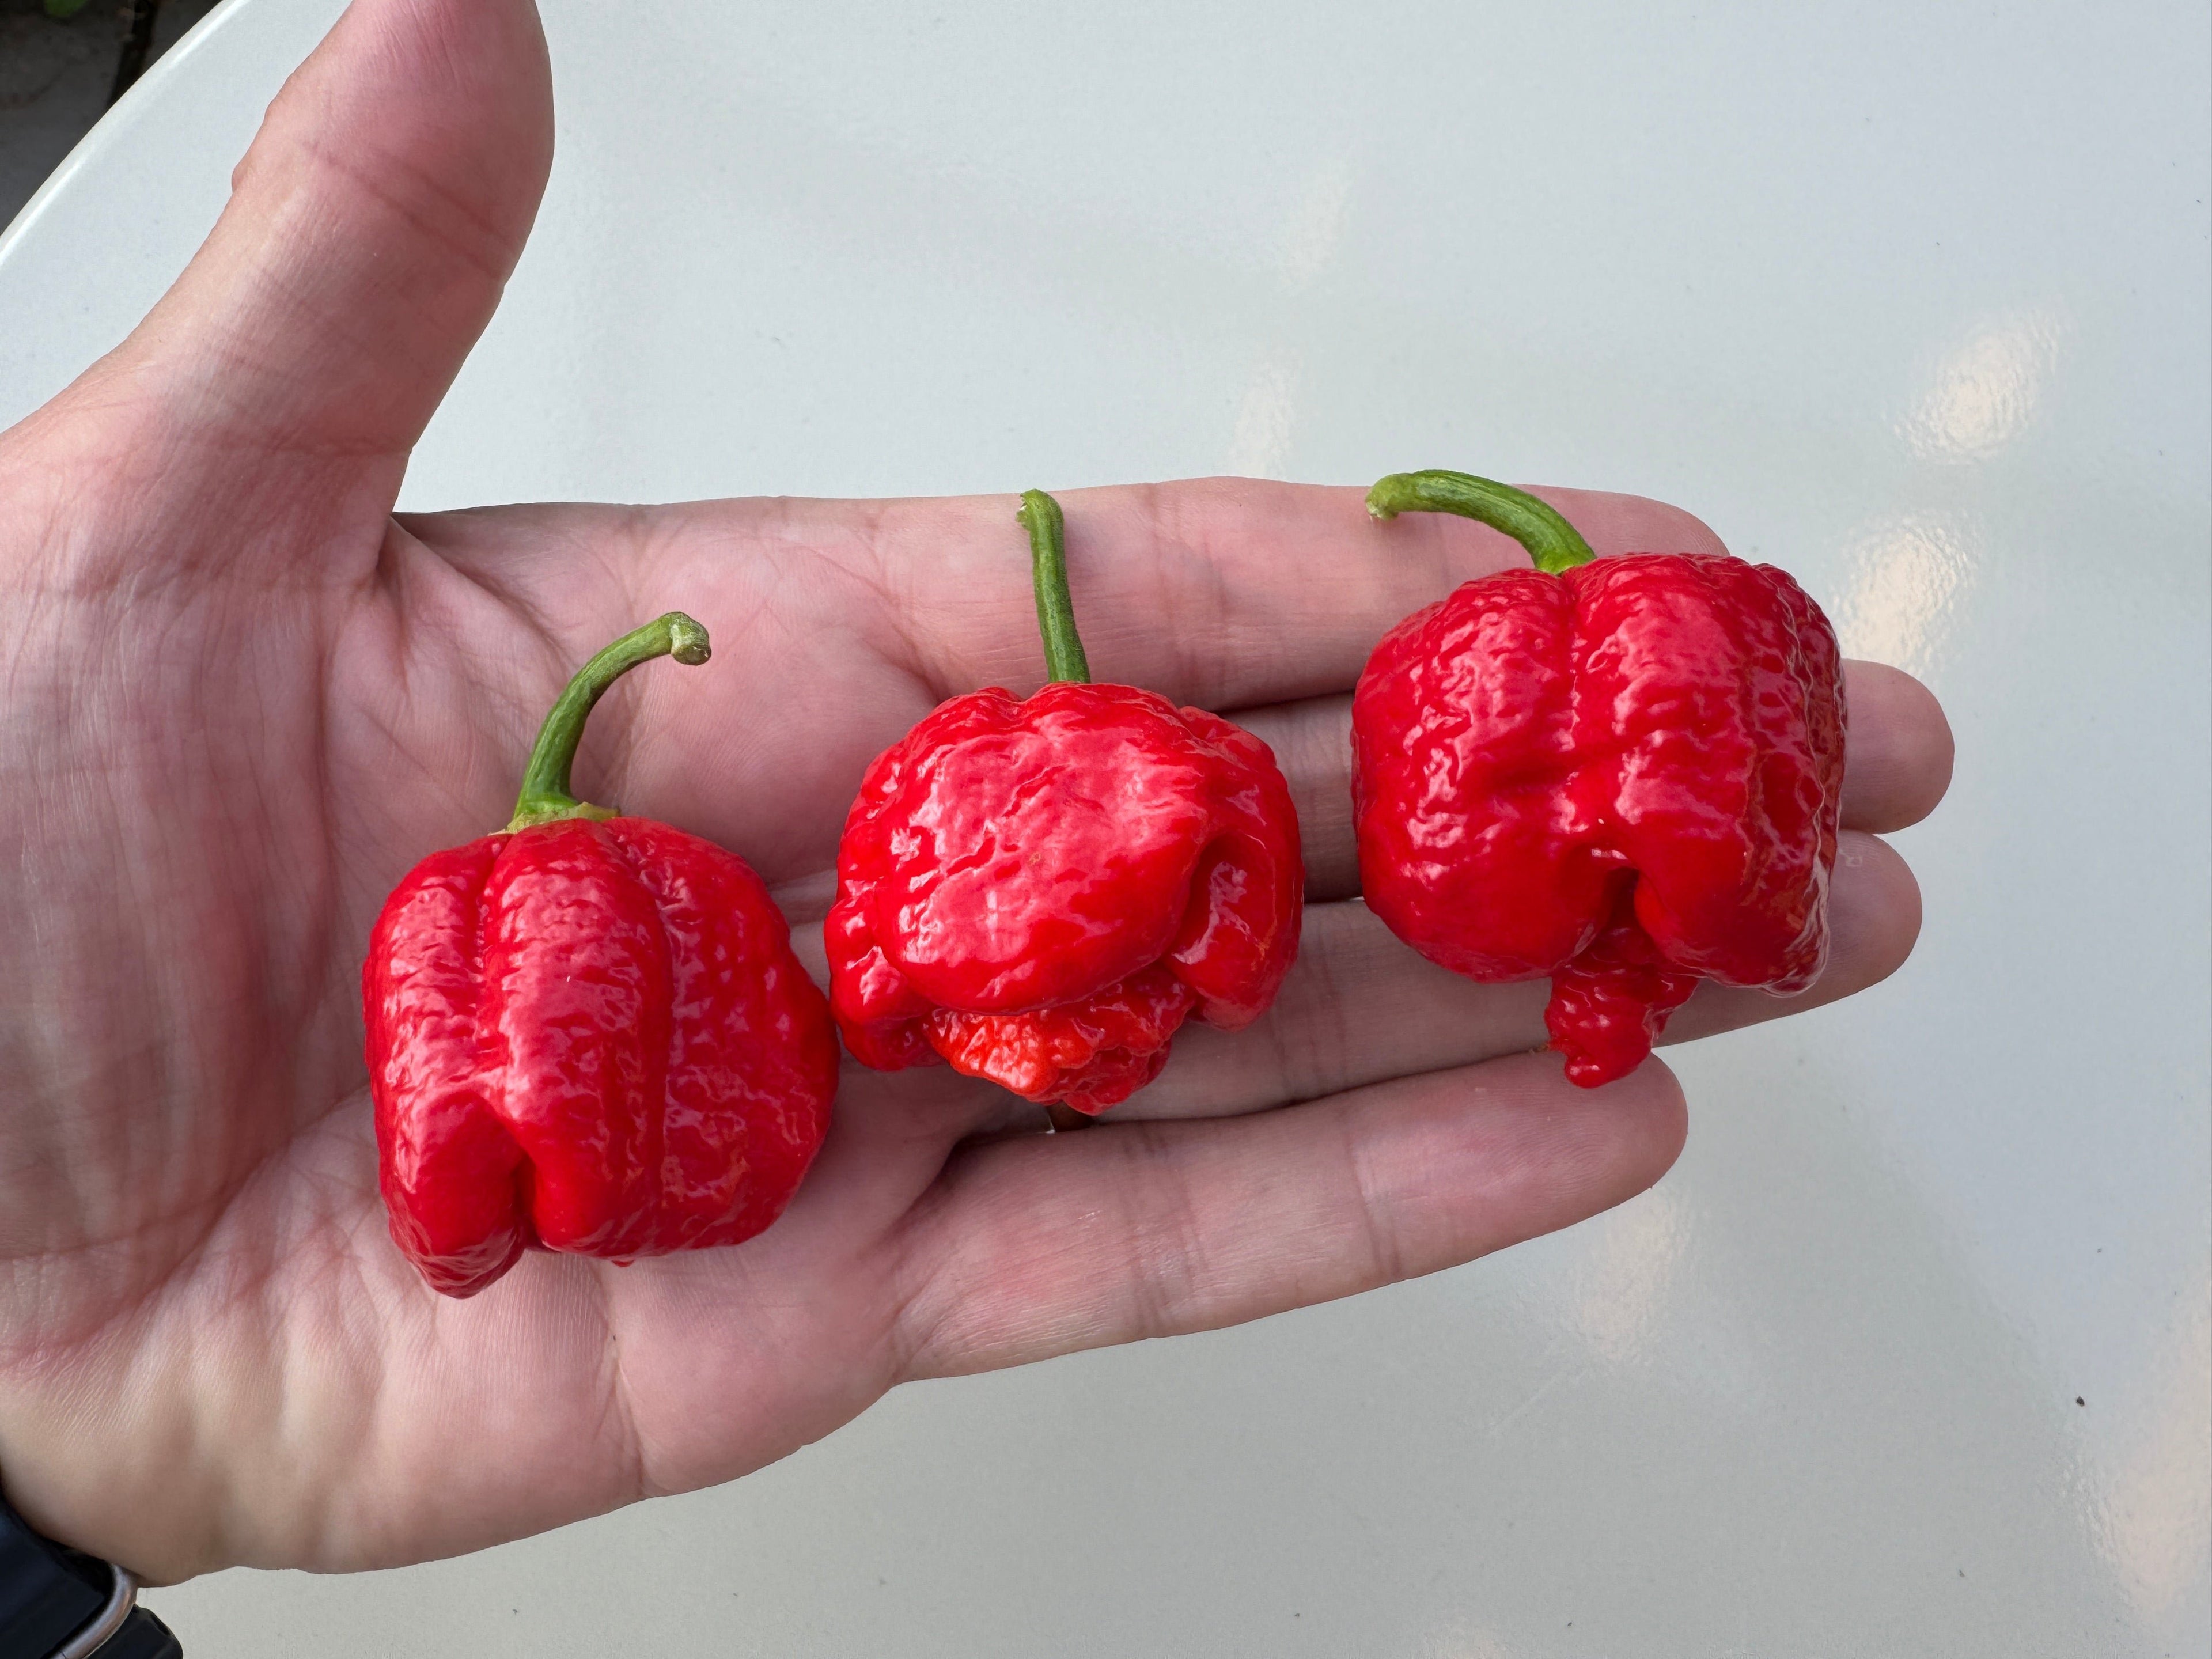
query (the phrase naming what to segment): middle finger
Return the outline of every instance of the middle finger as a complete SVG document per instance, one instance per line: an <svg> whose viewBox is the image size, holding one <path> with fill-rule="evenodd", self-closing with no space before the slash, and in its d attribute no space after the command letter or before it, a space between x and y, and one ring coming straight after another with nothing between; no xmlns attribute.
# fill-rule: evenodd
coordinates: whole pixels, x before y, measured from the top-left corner
<svg viewBox="0 0 2212 1659"><path fill-rule="evenodd" d="M1883 833L1909 826L1934 808L1951 775L1951 736L1939 704L1912 677L1883 665L1853 661L1845 664L1845 694L1850 716L1841 820L1844 829ZM1351 696L1342 694L1232 712L1228 716L1271 745L1289 783L1299 816L1309 896L1316 902L1347 898L1360 892L1351 799Z"/></svg>

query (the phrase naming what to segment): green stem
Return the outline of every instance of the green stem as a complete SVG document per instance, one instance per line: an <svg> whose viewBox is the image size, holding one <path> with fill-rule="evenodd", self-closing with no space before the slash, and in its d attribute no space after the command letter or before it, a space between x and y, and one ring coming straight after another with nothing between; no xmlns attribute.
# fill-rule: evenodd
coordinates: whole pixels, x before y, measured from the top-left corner
<svg viewBox="0 0 2212 1659"><path fill-rule="evenodd" d="M696 665L708 660L709 645L706 629L686 614L671 611L626 635L596 653L570 680L546 718L530 757L509 831L564 818L605 818L617 816L613 811L580 801L570 792L573 764L586 720L598 701L619 678L642 663L669 654L684 665Z"/></svg>
<svg viewBox="0 0 2212 1659"><path fill-rule="evenodd" d="M1056 682L1088 683L1091 676L1074 621L1065 559L1064 514L1054 499L1041 490L1024 491L1018 517L1027 528L1032 549L1035 599L1050 680Z"/></svg>
<svg viewBox="0 0 2212 1659"><path fill-rule="evenodd" d="M1446 512L1476 520L1511 536L1528 551L1538 570L1555 574L1595 558L1591 547L1559 513L1536 497L1498 482L1450 471L1433 470L1386 476L1370 489L1366 500L1370 513L1384 520L1407 511Z"/></svg>

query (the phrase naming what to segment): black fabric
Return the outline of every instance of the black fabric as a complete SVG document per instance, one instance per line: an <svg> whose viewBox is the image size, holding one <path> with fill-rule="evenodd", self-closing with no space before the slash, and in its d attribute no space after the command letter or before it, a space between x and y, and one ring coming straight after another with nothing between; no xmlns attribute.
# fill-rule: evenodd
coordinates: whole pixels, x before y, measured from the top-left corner
<svg viewBox="0 0 2212 1659"><path fill-rule="evenodd" d="M95 1659L181 1659L182 1651L179 1641L160 1620L147 1608L135 1608L118 1632L96 1650Z"/></svg>
<svg viewBox="0 0 2212 1659"><path fill-rule="evenodd" d="M0 1659L43 1659L94 1617L107 1601L112 1587L111 1571L103 1564L61 1547L33 1532L4 1500L0 1498Z"/></svg>
<svg viewBox="0 0 2212 1659"><path fill-rule="evenodd" d="M112 1569L106 1564L46 1539L33 1531L3 1498L0 1498L0 1659L45 1659L90 1622L106 1604L114 1587ZM181 1644L163 1622L146 1608L135 1608L118 1632L96 1650L95 1659L182 1659Z"/></svg>

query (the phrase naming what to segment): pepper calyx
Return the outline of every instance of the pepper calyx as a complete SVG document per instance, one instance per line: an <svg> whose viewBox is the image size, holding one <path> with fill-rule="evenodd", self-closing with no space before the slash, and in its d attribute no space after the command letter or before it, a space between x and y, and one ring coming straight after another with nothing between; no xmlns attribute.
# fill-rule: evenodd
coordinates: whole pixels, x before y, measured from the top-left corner
<svg viewBox="0 0 2212 1659"><path fill-rule="evenodd" d="M643 663L665 655L689 666L706 663L711 653L708 633L700 623L683 612L671 611L621 637L592 656L569 681L546 716L529 758L508 832L566 819L601 821L620 816L618 810L579 800L570 792L573 763L588 716L602 696L620 677Z"/></svg>
<svg viewBox="0 0 2212 1659"><path fill-rule="evenodd" d="M1555 574L1595 559L1595 550L1564 516L1540 498L1497 481L1452 471L1438 469L1388 475L1376 483L1366 495L1366 507L1371 516L1383 521L1407 511L1443 512L1476 520L1511 537L1528 552L1537 570Z"/></svg>
<svg viewBox="0 0 2212 1659"><path fill-rule="evenodd" d="M571 820L600 822L622 817L621 809L579 801L568 805L547 805L526 811L520 811L502 828L507 834L550 823Z"/></svg>

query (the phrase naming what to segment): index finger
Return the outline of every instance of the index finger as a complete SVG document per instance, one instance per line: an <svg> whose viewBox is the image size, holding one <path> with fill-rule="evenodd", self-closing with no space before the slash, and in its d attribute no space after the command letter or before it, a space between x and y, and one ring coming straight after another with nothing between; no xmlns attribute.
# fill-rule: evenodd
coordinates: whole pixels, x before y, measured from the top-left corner
<svg viewBox="0 0 2212 1659"><path fill-rule="evenodd" d="M1484 525L1438 514L1413 514L1384 524L1368 516L1363 488L1217 478L1063 492L1073 607L1096 679L1146 686L1180 702L1223 711L1349 690L1377 640L1399 620L1468 580L1528 562L1516 544ZM727 504L774 514L760 532L849 566L890 599L903 637L894 647L940 698L993 684L1024 691L1044 679L1024 537L1011 495L886 502L870 508L858 535L850 504L805 501ZM1542 489L1601 554L1635 550L1723 551L1717 537L1687 513L1636 496Z"/></svg>

